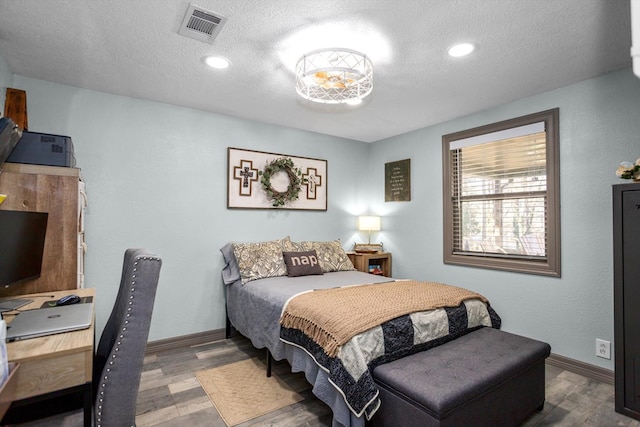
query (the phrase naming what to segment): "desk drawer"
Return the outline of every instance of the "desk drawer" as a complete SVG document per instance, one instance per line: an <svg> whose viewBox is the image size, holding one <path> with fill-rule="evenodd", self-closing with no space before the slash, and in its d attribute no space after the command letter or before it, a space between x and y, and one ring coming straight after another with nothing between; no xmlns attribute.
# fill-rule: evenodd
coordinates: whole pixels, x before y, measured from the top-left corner
<svg viewBox="0 0 640 427"><path fill-rule="evenodd" d="M45 358L26 361L22 361L21 364L16 393L17 400L84 384L91 381L92 372L91 363L91 352L78 352L51 358Z"/></svg>

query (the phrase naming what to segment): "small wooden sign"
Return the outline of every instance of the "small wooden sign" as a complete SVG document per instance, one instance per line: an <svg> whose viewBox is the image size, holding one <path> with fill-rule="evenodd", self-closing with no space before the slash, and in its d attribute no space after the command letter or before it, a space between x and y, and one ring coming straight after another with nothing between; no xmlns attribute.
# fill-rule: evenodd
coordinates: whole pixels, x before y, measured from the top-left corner
<svg viewBox="0 0 640 427"><path fill-rule="evenodd" d="M4 116L13 120L21 130L28 130L27 101L26 91L7 87L6 92L4 114Z"/></svg>
<svg viewBox="0 0 640 427"><path fill-rule="evenodd" d="M411 201L411 182L410 159L406 159L385 164L385 202L400 201Z"/></svg>

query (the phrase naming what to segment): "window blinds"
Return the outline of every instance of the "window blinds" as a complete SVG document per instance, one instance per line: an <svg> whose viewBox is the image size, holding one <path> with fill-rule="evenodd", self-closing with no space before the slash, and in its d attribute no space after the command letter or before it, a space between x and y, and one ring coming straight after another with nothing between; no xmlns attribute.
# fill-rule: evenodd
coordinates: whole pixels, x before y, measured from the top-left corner
<svg viewBox="0 0 640 427"><path fill-rule="evenodd" d="M545 260L547 255L547 162L544 123L540 123L509 129L508 134L503 131L484 135L480 138L471 138L454 141L450 146L452 163L451 190L453 212L453 253L460 254L505 257L521 257Z"/></svg>

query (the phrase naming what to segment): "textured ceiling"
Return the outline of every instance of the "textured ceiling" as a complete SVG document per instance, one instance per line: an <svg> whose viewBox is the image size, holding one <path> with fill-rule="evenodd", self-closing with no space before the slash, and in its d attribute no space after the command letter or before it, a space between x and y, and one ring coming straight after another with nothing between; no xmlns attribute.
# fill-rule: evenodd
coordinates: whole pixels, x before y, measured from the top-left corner
<svg viewBox="0 0 640 427"><path fill-rule="evenodd" d="M328 0L315 2L300 0L193 0L194 4L222 15L229 19L212 45L181 36L177 32L190 2L171 0L0 0L0 52L14 74L93 90L171 104L362 141L371 142L407 132L631 66L630 50L631 42L629 0ZM359 107L317 105L301 100L295 93L293 67L303 53L321 47L344 47L364 51L372 60L374 67L374 93ZM477 49L469 58L448 58L446 48L462 40L476 43ZM203 63L203 57L213 54L223 55L232 61L232 66L224 71L208 69Z"/></svg>

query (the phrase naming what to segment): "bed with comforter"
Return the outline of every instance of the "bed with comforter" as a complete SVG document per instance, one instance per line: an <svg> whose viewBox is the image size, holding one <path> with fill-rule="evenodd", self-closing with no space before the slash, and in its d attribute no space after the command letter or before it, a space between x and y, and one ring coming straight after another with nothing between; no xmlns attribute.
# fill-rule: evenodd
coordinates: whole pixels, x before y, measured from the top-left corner
<svg viewBox="0 0 640 427"><path fill-rule="evenodd" d="M221 249L226 263L222 273L226 289L227 318L235 329L250 340L256 348L266 348L276 360L288 359L293 372L304 372L307 380L313 385L313 393L333 410L333 426L360 427L379 409L380 401L371 373L375 366L442 344L481 327L500 328L500 318L482 295L457 287L437 283L393 279L355 271L339 241L321 242L294 242L287 238L268 242L228 244Z"/></svg>

